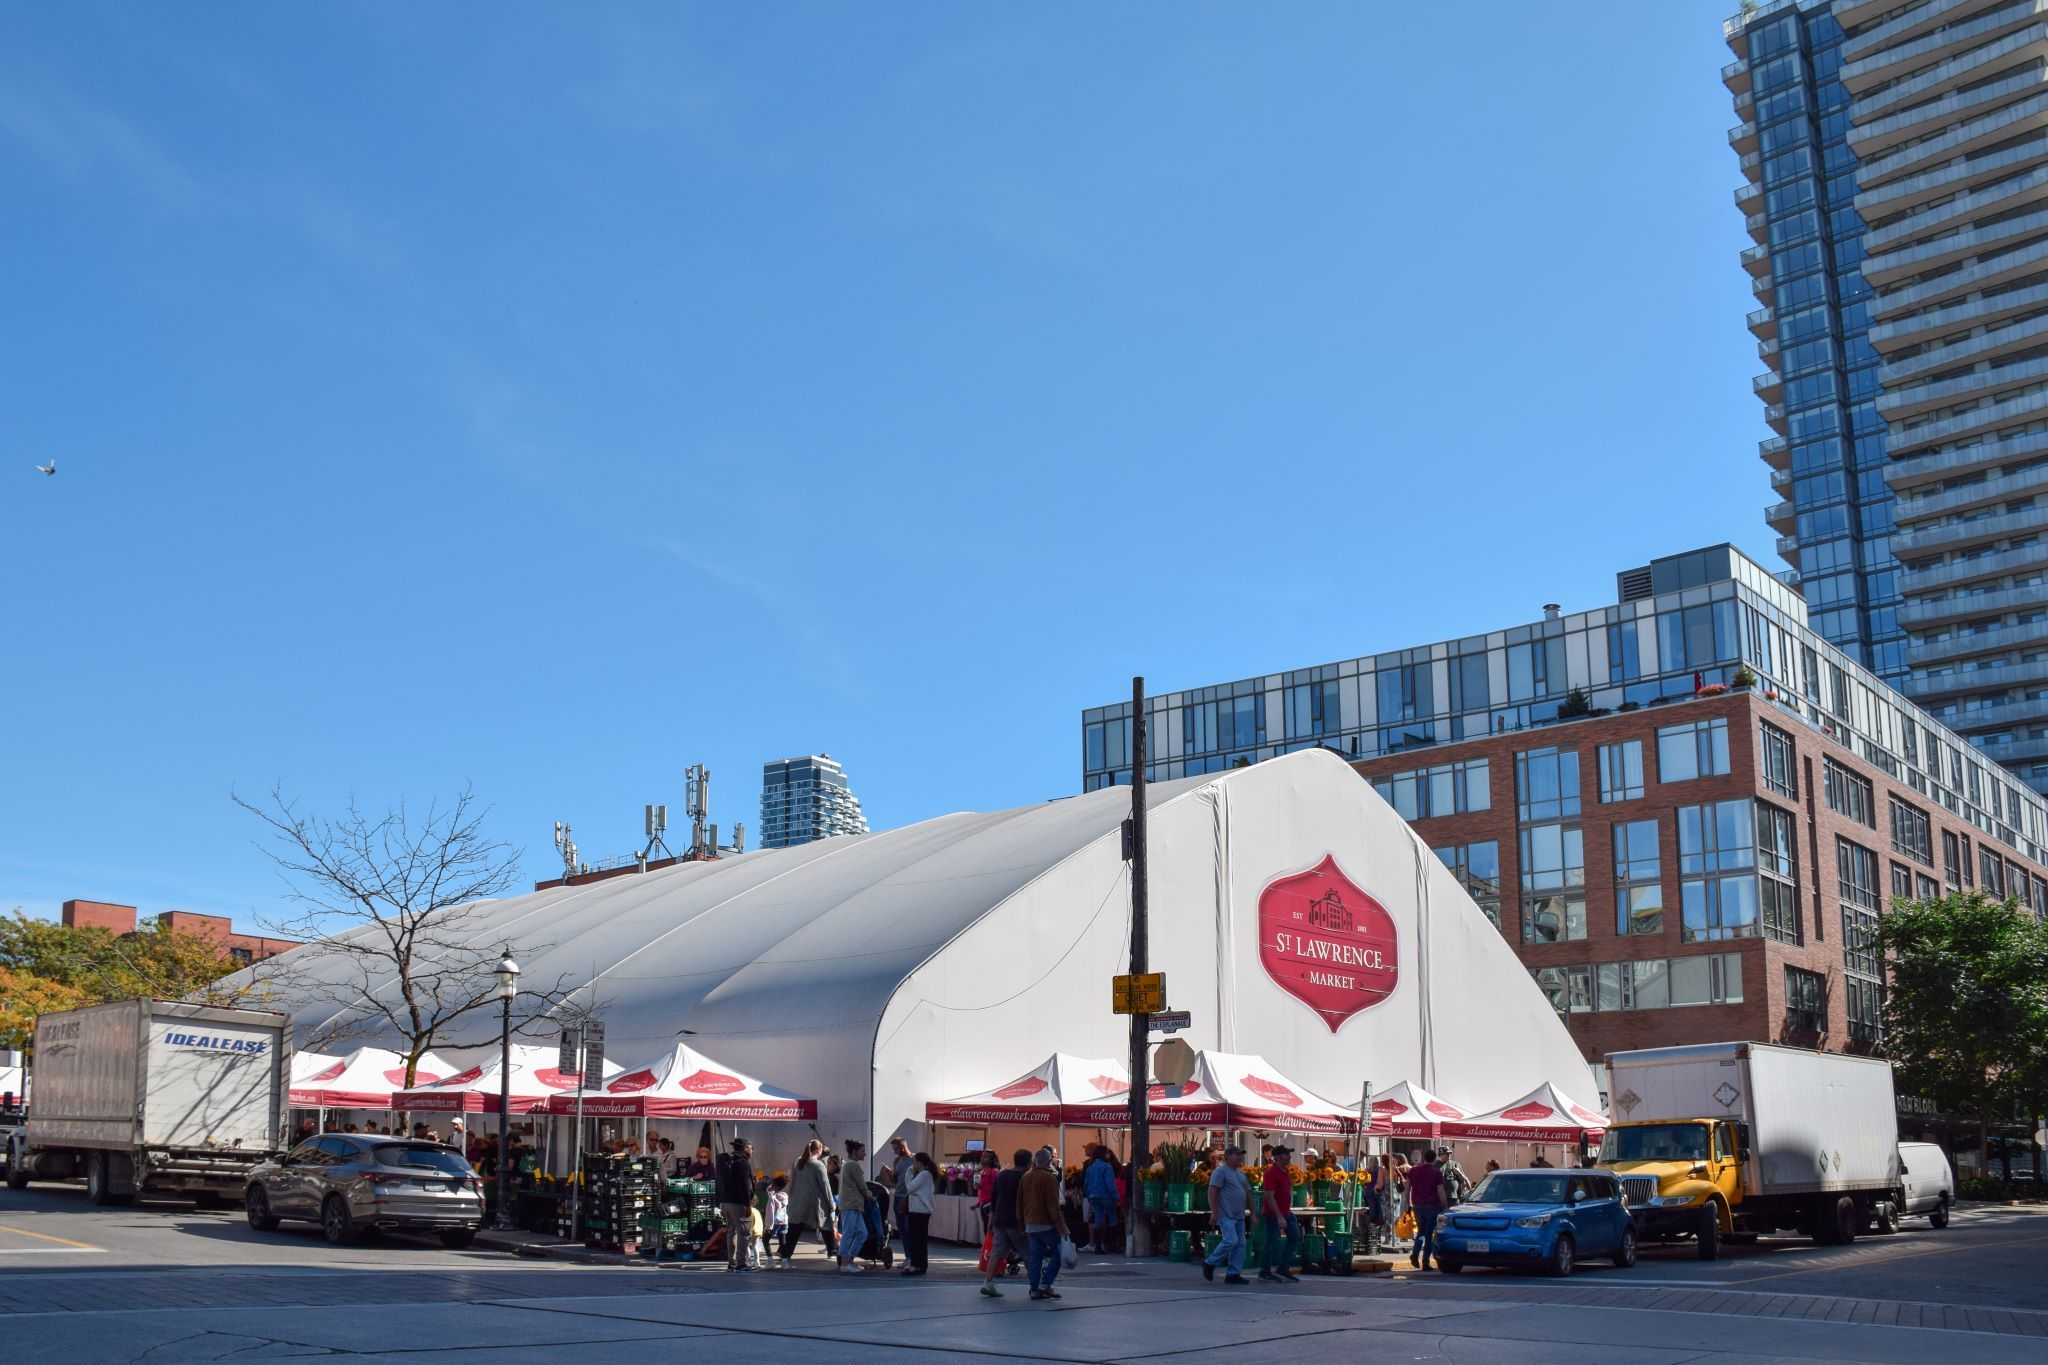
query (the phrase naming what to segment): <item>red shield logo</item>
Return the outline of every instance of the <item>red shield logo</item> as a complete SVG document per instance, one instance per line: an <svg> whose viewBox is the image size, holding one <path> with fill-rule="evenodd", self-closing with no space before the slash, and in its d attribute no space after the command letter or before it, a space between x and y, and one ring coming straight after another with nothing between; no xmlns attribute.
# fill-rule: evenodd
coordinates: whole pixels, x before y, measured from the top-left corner
<svg viewBox="0 0 2048 1365"><path fill-rule="evenodd" d="M1040 1093L1049 1088L1047 1080L1037 1077L1028 1077L991 1092L994 1098L1008 1100L1019 1099Z"/></svg>
<svg viewBox="0 0 2048 1365"><path fill-rule="evenodd" d="M555 1090L568 1091L578 1087L581 1077L563 1073L557 1067L540 1068L534 1072L534 1077L538 1082Z"/></svg>
<svg viewBox="0 0 2048 1365"><path fill-rule="evenodd" d="M469 1083L481 1079L483 1069L479 1066L470 1068L451 1077L440 1083L451 1086Z"/></svg>
<svg viewBox="0 0 2048 1365"><path fill-rule="evenodd" d="M1432 1100L1425 1107L1426 1111L1440 1118L1453 1119L1460 1119L1465 1117L1463 1112L1448 1104L1439 1100Z"/></svg>
<svg viewBox="0 0 2048 1365"><path fill-rule="evenodd" d="M1089 1079L1089 1083L1095 1087L1100 1095L1104 1096L1125 1093L1130 1089L1128 1083L1114 1077L1099 1075Z"/></svg>
<svg viewBox="0 0 2048 1365"><path fill-rule="evenodd" d="M1302 1105L1302 1099L1286 1085L1266 1079L1249 1075L1241 1078L1241 1084L1254 1093L1270 1101L1292 1108Z"/></svg>
<svg viewBox="0 0 2048 1365"><path fill-rule="evenodd" d="M1372 1102L1371 1110L1377 1114L1401 1114L1407 1107L1398 1101L1383 1099Z"/></svg>
<svg viewBox="0 0 2048 1365"><path fill-rule="evenodd" d="M658 1078L651 1069L643 1069L617 1078L604 1088L610 1093L628 1094L644 1091L654 1086Z"/></svg>
<svg viewBox="0 0 2048 1365"><path fill-rule="evenodd" d="M1554 1111L1546 1105L1536 1102L1531 1102L1503 1111L1501 1115L1503 1119L1516 1122L1536 1122L1552 1117Z"/></svg>
<svg viewBox="0 0 2048 1365"><path fill-rule="evenodd" d="M1398 945L1395 924L1385 909L1344 874L1330 854L1312 870L1279 878L1263 889L1258 904L1261 963L1272 981L1310 1007L1334 1034L1350 1016L1387 1000L1398 981Z"/></svg>
<svg viewBox="0 0 2048 1365"><path fill-rule="evenodd" d="M1605 1121L1598 1115L1590 1112L1574 1104L1570 1106L1571 1113L1577 1118L1590 1123L1600 1123Z"/></svg>
<svg viewBox="0 0 2048 1365"><path fill-rule="evenodd" d="M309 1078L310 1081L330 1081L339 1077L346 1068L346 1060L334 1064Z"/></svg>
<svg viewBox="0 0 2048 1365"><path fill-rule="evenodd" d="M725 1095L736 1093L746 1088L745 1083L737 1077L705 1069L701 1069L678 1081L678 1088L694 1093Z"/></svg>
<svg viewBox="0 0 2048 1365"><path fill-rule="evenodd" d="M386 1082L396 1087L402 1087L406 1084L404 1067L400 1067L387 1070L382 1074ZM433 1074L420 1069L415 1074L413 1084L422 1086L436 1083L439 1078Z"/></svg>

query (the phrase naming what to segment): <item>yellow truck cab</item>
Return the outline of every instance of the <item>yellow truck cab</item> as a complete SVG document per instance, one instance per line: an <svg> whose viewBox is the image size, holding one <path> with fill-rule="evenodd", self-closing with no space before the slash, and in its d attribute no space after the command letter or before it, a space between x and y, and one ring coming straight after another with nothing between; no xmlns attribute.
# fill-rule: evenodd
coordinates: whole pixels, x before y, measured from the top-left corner
<svg viewBox="0 0 2048 1365"><path fill-rule="evenodd" d="M1617 1052L1607 1057L1608 1101L1615 1120L1602 1141L1600 1165L1618 1176L1642 1241L1694 1240L1701 1260L1714 1260L1722 1239L1793 1230L1825 1243L1847 1243L1867 1227L1890 1233L1898 1226L1901 1180L1891 1066L1880 1060L1753 1043L1723 1043Z"/></svg>

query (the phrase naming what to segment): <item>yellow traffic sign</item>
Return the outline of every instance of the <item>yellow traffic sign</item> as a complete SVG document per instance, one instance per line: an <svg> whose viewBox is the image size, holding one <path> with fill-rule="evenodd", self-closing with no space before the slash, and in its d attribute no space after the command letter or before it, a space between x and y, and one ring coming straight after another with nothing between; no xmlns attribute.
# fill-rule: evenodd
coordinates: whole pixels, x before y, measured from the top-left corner
<svg viewBox="0 0 2048 1365"><path fill-rule="evenodd" d="M1125 1015L1158 1013L1165 1009L1166 992L1164 973L1119 974L1113 977L1113 1013Z"/></svg>

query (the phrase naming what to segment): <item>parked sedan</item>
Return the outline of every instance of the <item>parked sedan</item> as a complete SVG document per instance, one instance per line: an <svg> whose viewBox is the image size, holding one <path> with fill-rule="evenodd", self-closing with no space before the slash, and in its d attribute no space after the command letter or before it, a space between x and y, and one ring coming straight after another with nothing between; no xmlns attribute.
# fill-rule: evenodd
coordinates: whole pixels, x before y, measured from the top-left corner
<svg viewBox="0 0 2048 1365"><path fill-rule="evenodd" d="M1536 1266L1560 1276L1569 1276L1581 1258L1608 1258L1621 1267L1633 1266L1637 1256L1637 1232L1615 1176L1604 1171L1541 1169L1495 1171L1482 1180L1467 1201L1450 1207L1441 1218L1437 1234L1437 1263L1445 1273L1458 1273L1467 1265Z"/></svg>
<svg viewBox="0 0 2048 1365"><path fill-rule="evenodd" d="M459 1150L439 1143L390 1136L327 1133L306 1140L286 1154L257 1166L250 1174L245 1194L248 1225L259 1231L273 1231L286 1218L316 1221L331 1244L347 1244L370 1228L438 1232L444 1245L454 1248L468 1247L483 1219L482 1183Z"/></svg>

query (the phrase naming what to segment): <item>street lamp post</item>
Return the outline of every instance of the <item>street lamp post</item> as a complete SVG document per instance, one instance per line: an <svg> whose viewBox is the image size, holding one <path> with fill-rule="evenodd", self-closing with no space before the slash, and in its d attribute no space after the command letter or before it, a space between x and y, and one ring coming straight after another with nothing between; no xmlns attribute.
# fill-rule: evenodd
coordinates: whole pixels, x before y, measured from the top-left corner
<svg viewBox="0 0 2048 1365"><path fill-rule="evenodd" d="M509 947L495 969L503 1008L501 1040L500 1104L495 1172L497 1203L496 1228L506 1230L511 1228L510 1207L511 1164L509 1156L510 1043L512 1003L517 993L516 981L521 969L509 954Z"/></svg>

